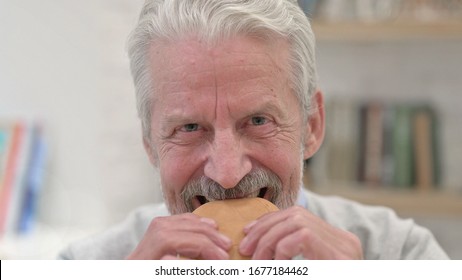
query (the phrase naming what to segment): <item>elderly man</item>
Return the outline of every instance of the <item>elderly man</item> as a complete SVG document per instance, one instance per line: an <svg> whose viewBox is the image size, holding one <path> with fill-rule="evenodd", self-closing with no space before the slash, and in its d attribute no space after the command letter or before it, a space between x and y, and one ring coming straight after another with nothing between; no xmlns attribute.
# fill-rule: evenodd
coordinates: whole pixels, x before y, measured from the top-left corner
<svg viewBox="0 0 462 280"><path fill-rule="evenodd" d="M209 259L228 259L231 240L219 232L215 221L189 213L208 201L260 196L278 206L282 210L266 214L244 228L245 237L239 245L239 252L254 259L291 259L295 257L309 259L420 259L447 258L430 233L409 220L399 220L390 209L363 206L343 199L322 197L302 189L303 161L315 153L323 142L324 130L323 96L317 86L314 52L314 37L307 18L294 0L146 0L138 23L129 40L129 51L144 139L144 145L150 160L160 173L165 205L149 206L137 210L123 223L102 234L72 245L59 256L65 259L170 259L178 257Z"/></svg>

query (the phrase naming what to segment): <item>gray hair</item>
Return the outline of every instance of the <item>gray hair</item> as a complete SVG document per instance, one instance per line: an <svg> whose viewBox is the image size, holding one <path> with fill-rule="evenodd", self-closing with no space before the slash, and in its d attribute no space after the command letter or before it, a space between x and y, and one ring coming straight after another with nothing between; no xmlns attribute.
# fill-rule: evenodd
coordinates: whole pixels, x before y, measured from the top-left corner
<svg viewBox="0 0 462 280"><path fill-rule="evenodd" d="M149 58L148 53L150 44L161 41L173 42L189 35L196 35L202 40L211 44L238 35L252 36L263 39L280 38L287 40L290 47L290 54L289 58L291 86L300 102L305 121L310 114L311 109L311 97L316 89L317 77L315 65L315 39L308 19L295 0L146 0L137 25L130 35L128 42L128 50L131 70L135 85L138 114L141 120L144 138L150 140L150 132L151 112L154 90L149 70Z"/></svg>

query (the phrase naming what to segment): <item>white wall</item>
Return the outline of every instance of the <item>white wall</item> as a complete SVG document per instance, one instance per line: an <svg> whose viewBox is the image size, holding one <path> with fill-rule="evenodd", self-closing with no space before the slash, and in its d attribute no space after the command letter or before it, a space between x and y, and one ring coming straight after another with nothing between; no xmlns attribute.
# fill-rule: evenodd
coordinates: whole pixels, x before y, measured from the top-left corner
<svg viewBox="0 0 462 280"><path fill-rule="evenodd" d="M0 116L38 118L45 122L51 150L48 183L43 190L40 211L40 222L52 226L93 228L107 225L123 218L129 210L137 205L161 200L156 178L143 151L133 92L125 50L125 40L136 20L143 0L117 1L112 0L94 1L48 0L44 1L22 0L0 0Z"/></svg>

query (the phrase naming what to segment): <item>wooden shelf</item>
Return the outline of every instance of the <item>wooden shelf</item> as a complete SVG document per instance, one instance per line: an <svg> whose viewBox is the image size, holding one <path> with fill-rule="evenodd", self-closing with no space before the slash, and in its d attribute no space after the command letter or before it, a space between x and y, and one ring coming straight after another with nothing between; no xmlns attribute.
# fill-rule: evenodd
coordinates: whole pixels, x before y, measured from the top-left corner
<svg viewBox="0 0 462 280"><path fill-rule="evenodd" d="M422 39L429 39L462 40L462 21L428 22L401 21L385 22L333 22L313 21L312 27L318 41L382 41L399 40Z"/></svg>
<svg viewBox="0 0 462 280"><path fill-rule="evenodd" d="M452 193L440 191L425 191L407 190L387 188L374 189L371 187L361 187L329 188L317 187L313 192L324 195L335 195L354 200L364 204L386 206L392 208L399 214L403 216L420 216L435 217L439 216L452 217L462 217L462 193Z"/></svg>

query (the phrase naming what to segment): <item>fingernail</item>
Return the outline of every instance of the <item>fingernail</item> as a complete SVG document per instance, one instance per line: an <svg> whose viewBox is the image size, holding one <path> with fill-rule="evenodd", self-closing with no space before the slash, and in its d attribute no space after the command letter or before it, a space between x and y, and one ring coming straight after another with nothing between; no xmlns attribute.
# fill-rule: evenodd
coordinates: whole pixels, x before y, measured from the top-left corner
<svg viewBox="0 0 462 280"><path fill-rule="evenodd" d="M244 237L241 242L239 246L239 252L242 254L246 255L248 254L247 250L248 252L248 238L246 237Z"/></svg>
<svg viewBox="0 0 462 280"><path fill-rule="evenodd" d="M223 234L219 233L219 236L221 240L224 244L225 245L225 249L229 249L232 245L232 243L231 239L227 236Z"/></svg>
<svg viewBox="0 0 462 280"><path fill-rule="evenodd" d="M254 221L253 221L244 227L244 232L247 234L250 230L257 222L255 219Z"/></svg>
<svg viewBox="0 0 462 280"><path fill-rule="evenodd" d="M207 224L211 225L213 227L217 227L217 225L215 221L212 219L203 217L199 219L201 220L200 221Z"/></svg>
<svg viewBox="0 0 462 280"><path fill-rule="evenodd" d="M218 259L222 259L223 260L229 259L229 254L227 252L220 248L218 248Z"/></svg>

